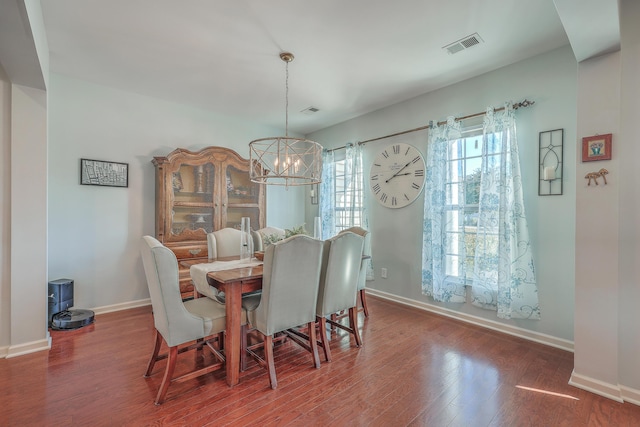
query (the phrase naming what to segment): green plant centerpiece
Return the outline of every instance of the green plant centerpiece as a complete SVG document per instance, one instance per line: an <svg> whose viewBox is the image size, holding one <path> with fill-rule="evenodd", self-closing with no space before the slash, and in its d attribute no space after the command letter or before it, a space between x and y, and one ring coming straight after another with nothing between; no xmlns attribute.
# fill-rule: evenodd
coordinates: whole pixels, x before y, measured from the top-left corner
<svg viewBox="0 0 640 427"><path fill-rule="evenodd" d="M263 236L263 243L265 247L270 245L279 241L298 234L309 235L306 229L304 224L300 225L300 226L289 229L285 229L285 233L284 236L277 234L271 234Z"/></svg>

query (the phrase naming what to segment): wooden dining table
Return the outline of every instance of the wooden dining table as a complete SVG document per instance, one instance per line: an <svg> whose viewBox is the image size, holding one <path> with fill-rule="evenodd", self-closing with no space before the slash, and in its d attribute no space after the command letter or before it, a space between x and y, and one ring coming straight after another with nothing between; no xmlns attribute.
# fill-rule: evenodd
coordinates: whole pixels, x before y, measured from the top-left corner
<svg viewBox="0 0 640 427"><path fill-rule="evenodd" d="M242 319L242 295L262 289L263 266L261 264L257 266L207 272L207 282L221 292L225 293L226 321L225 353L226 361L226 378L228 386L233 386L239 383L240 369L241 333Z"/></svg>

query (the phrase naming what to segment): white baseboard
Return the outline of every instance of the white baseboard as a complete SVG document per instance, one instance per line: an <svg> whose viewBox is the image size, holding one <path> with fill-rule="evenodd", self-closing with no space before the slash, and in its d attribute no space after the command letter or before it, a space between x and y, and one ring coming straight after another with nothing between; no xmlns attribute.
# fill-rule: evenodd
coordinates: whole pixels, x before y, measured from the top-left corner
<svg viewBox="0 0 640 427"><path fill-rule="evenodd" d="M148 298L142 300L138 300L122 303L105 306L97 307L90 309L96 314L102 314L124 310L138 307L147 306L151 304L150 299Z"/></svg>
<svg viewBox="0 0 640 427"><path fill-rule="evenodd" d="M621 385L620 388L621 391L621 395L624 401L627 402L640 406L640 390L634 389L624 386Z"/></svg>
<svg viewBox="0 0 640 427"><path fill-rule="evenodd" d="M621 392L620 386L608 383L582 375L578 374L574 370L569 381L569 384L578 388L603 396L621 403L624 402Z"/></svg>
<svg viewBox="0 0 640 427"><path fill-rule="evenodd" d="M47 338L45 339L17 345L12 345L6 348L6 353L5 358L10 358L24 355L40 351L47 350L51 349L51 338L49 334L47 334Z"/></svg>
<svg viewBox="0 0 640 427"><path fill-rule="evenodd" d="M564 350L574 352L574 343L571 341L536 332L494 321L448 309L424 302L417 301L369 288L366 289L367 294L404 305L435 313L486 328L536 342Z"/></svg>

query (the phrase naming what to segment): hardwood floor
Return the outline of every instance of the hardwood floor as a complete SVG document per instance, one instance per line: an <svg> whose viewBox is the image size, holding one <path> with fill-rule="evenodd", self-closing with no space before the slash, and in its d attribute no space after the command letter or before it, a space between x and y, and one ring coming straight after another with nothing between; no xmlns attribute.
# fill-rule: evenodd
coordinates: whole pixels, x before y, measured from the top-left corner
<svg viewBox="0 0 640 427"><path fill-rule="evenodd" d="M145 425L220 426L228 425L355 426L640 426L640 407L632 404L622 404L567 385L573 366L573 355L567 352L369 297L370 318L363 321L363 313L359 313L364 346L359 349L352 346L347 333L341 332L331 342L333 361L314 369L308 352L290 341L275 349L278 389L270 390L267 373L251 361L238 386L229 389L224 380L224 371L170 387L166 403L156 407L153 402L160 383L165 362L158 362L154 375L148 379L142 378L154 343L153 324L150 307L141 308L96 316L95 324L73 331L52 331L53 345L52 350L0 361L0 426L141 426ZM183 364L199 363L193 353L182 354Z"/></svg>

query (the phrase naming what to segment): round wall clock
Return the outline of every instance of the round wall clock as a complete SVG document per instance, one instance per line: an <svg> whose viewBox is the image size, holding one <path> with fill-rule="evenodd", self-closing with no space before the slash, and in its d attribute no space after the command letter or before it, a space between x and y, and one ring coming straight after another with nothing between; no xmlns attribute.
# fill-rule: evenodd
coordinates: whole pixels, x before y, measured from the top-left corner
<svg viewBox="0 0 640 427"><path fill-rule="evenodd" d="M381 150L372 164L369 177L371 190L377 201L384 206L390 208L402 208L412 203L420 194L425 183L425 161L420 151L413 146L403 143L397 143L388 146Z"/></svg>

